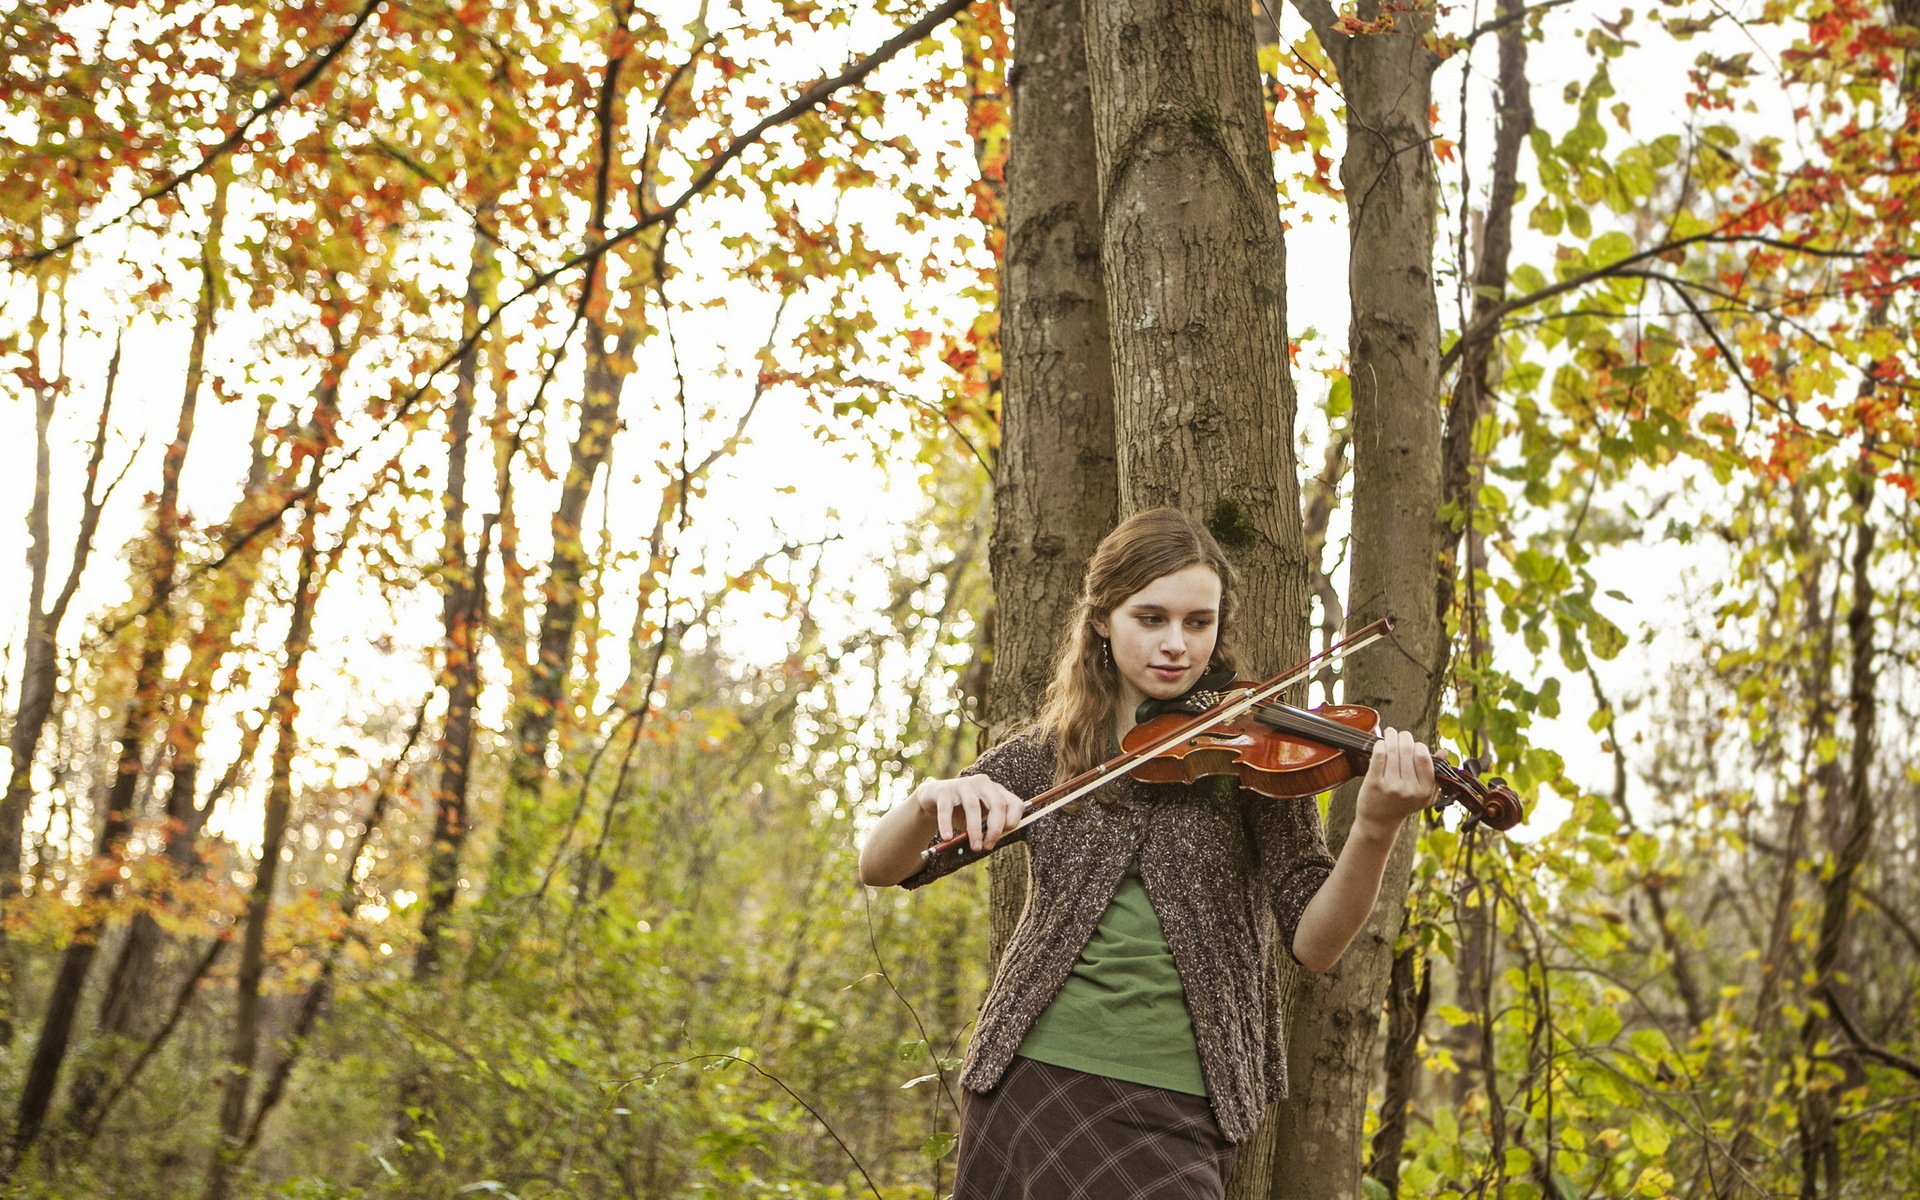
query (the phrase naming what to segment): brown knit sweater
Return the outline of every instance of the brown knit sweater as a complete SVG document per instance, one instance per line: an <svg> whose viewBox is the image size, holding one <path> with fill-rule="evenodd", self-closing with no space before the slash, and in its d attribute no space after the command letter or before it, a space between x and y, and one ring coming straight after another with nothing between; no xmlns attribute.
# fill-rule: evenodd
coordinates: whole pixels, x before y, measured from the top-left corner
<svg viewBox="0 0 1920 1200"><path fill-rule="evenodd" d="M1274 940L1289 953L1300 916L1333 867L1316 808L1310 800L1270 800L1216 779L1192 785L1147 785L1124 779L1109 785L1076 811L1060 810L1022 832L1031 849L1027 903L987 994L961 1076L962 1085L983 1093L998 1082L1034 1022L1058 992L1113 897L1129 865L1136 861L1184 987L1210 1100L1223 1135L1238 1143L1253 1133L1267 1104L1287 1094L1285 1047L1270 970ZM962 774L985 774L1025 800L1053 784L1054 753L1052 737L1030 729L995 747ZM925 869L901 883L916 888L953 868Z"/></svg>

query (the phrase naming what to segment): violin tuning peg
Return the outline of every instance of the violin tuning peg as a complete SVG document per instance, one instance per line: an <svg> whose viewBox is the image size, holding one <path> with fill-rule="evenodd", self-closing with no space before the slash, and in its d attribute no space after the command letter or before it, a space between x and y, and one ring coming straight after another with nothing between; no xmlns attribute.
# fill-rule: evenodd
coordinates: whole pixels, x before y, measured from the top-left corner
<svg viewBox="0 0 1920 1200"><path fill-rule="evenodd" d="M1460 764L1458 769L1467 776L1477 778L1483 768L1482 762L1476 757L1471 757L1466 759Z"/></svg>
<svg viewBox="0 0 1920 1200"><path fill-rule="evenodd" d="M1470 814L1462 821L1458 832L1463 836L1469 834L1482 822L1478 814Z"/></svg>
<svg viewBox="0 0 1920 1200"><path fill-rule="evenodd" d="M1507 786L1507 782L1504 778L1498 777L1494 777L1486 781L1486 786L1491 789L1499 789Z"/></svg>

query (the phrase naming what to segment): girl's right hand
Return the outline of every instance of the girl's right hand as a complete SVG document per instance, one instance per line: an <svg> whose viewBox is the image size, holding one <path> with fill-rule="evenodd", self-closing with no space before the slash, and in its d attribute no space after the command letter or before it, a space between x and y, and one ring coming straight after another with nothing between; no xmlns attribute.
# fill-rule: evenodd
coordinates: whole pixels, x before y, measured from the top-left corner
<svg viewBox="0 0 1920 1200"><path fill-rule="evenodd" d="M1024 801L1005 787L982 775L924 782L913 793L912 799L923 814L936 818L940 840L945 841L956 833L956 813L969 839L969 847L976 852L992 848L998 840L1018 824L1024 812Z"/></svg>

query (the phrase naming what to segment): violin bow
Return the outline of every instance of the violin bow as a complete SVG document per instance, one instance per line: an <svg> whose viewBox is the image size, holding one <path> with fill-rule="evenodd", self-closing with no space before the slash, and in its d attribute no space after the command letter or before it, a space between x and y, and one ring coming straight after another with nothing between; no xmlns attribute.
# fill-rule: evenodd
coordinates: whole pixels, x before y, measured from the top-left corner
<svg viewBox="0 0 1920 1200"><path fill-rule="evenodd" d="M1046 791L1026 802L1020 821L1002 834L996 845L1004 844L1007 837L1124 775L1138 763L1179 746L1184 741L1237 718L1307 678L1316 669L1339 660L1387 635L1392 630L1392 619L1383 617L1264 681L1226 703L1199 714L1166 737L1147 746L1124 752ZM937 841L921 854L922 870L945 854L964 863L973 852L967 844L969 834L963 831L943 841ZM978 852L977 857L984 857L991 850Z"/></svg>

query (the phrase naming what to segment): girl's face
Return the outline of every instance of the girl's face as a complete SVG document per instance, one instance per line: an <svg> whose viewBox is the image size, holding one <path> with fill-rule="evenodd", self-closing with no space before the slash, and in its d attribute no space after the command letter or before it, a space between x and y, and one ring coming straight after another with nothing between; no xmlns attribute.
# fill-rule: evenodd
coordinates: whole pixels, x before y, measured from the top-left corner
<svg viewBox="0 0 1920 1200"><path fill-rule="evenodd" d="M1222 587L1219 575L1206 564L1196 564L1160 577L1116 606L1106 619L1092 620L1096 632L1110 641L1113 662L1120 682L1119 719L1130 728L1133 713L1144 699L1173 699L1190 689L1205 672L1217 641Z"/></svg>

